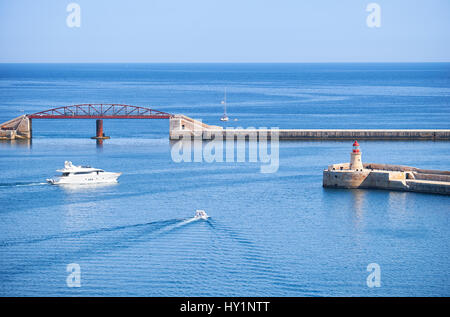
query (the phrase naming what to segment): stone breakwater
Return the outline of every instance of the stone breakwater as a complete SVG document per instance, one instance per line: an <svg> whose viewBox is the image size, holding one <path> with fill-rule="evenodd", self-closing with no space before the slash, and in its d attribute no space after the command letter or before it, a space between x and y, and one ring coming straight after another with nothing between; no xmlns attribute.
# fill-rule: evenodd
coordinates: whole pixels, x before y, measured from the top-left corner
<svg viewBox="0 0 450 317"><path fill-rule="evenodd" d="M429 170L406 166L385 164L367 163L362 163L361 157L362 153L359 148L359 144L355 140L349 163L333 164L323 171L323 187L354 189L356 188L377 189L393 190L417 192L450 195L450 171Z"/></svg>
<svg viewBox="0 0 450 317"><path fill-rule="evenodd" d="M364 168L361 170L349 170L349 163L333 164L323 171L323 187L344 188L350 189L354 188L379 189L417 192L450 195L450 171L426 170L406 166L385 164L363 163Z"/></svg>
<svg viewBox="0 0 450 317"><path fill-rule="evenodd" d="M216 126L208 125L198 120L193 119L183 115L174 115L170 120L169 136L171 140L177 140L181 138L192 137L198 137L204 140L233 138L236 139L255 139L276 137L280 140L352 140L356 139L371 140L450 140L450 130L446 129L346 129L283 129L227 128Z"/></svg>

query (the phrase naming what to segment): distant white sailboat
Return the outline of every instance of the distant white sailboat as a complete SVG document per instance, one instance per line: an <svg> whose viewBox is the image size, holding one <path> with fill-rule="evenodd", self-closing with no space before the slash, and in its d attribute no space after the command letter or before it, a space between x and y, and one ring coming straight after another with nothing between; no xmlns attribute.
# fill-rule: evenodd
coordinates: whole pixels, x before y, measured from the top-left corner
<svg viewBox="0 0 450 317"><path fill-rule="evenodd" d="M226 113L226 90L225 88L224 99L221 103L224 104L224 113L222 117L219 119L222 121L228 121L229 119Z"/></svg>

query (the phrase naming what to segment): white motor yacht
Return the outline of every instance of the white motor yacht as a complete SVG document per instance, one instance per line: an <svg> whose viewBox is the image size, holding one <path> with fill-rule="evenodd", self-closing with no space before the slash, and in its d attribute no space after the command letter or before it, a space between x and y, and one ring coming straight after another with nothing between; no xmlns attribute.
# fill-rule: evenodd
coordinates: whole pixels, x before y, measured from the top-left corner
<svg viewBox="0 0 450 317"><path fill-rule="evenodd" d="M112 183L116 182L121 173L105 172L104 170L95 168L88 166L77 166L73 165L71 161L65 161L64 168L56 171L63 173L59 176L54 177L56 178L47 179L47 182L54 185L65 184L84 184L107 183Z"/></svg>

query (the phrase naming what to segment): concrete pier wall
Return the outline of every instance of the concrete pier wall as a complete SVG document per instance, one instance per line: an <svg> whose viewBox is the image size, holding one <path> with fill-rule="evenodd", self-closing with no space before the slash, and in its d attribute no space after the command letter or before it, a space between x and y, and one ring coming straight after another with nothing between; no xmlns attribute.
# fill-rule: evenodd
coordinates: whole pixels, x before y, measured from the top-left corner
<svg viewBox="0 0 450 317"><path fill-rule="evenodd" d="M222 138L247 139L251 138L258 139L262 137L266 138L270 138L272 134L282 140L352 140L356 139L360 140L450 140L450 130L438 129L424 129L420 130L416 129L392 129L388 130L368 129L271 129L243 129L225 128L218 126L212 126L182 115L175 115L170 121L170 139L175 140L184 137L200 136L205 140L210 140L217 137Z"/></svg>
<svg viewBox="0 0 450 317"><path fill-rule="evenodd" d="M450 140L450 130L426 130L404 129L400 130L394 129L387 130L367 129L351 129L347 130L343 129L322 129L306 130L294 129L292 130L280 129L279 132L280 139L310 140L317 139L324 140L328 139L343 140L356 140L354 139L363 140Z"/></svg>

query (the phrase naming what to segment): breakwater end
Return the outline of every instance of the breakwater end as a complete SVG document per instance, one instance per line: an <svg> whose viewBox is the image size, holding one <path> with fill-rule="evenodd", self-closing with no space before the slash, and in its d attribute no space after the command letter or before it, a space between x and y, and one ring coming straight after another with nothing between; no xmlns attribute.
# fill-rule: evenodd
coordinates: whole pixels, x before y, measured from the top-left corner
<svg viewBox="0 0 450 317"><path fill-rule="evenodd" d="M415 192L450 195L450 171L431 170L399 165L368 163L362 163L361 158L361 153L359 149L359 144L355 141L351 157L350 163L333 164L323 171L323 187L353 189L357 188L393 190Z"/></svg>

